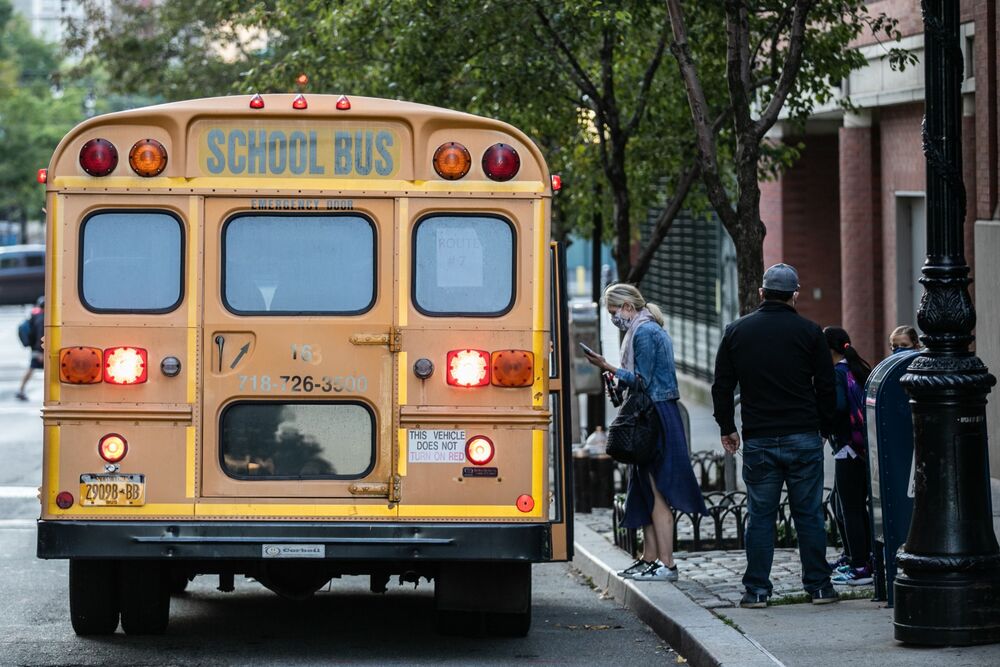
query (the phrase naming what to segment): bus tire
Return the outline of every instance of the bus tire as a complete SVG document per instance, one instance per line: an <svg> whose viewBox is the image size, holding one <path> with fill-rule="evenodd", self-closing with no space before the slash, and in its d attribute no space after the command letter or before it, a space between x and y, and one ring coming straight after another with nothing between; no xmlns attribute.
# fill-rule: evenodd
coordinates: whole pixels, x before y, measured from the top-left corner
<svg viewBox="0 0 1000 667"><path fill-rule="evenodd" d="M184 571L171 570L169 574L169 590L171 595L180 595L185 592L190 580L189 576Z"/></svg>
<svg viewBox="0 0 1000 667"><path fill-rule="evenodd" d="M495 613L487 614L486 621L486 626L492 635L498 637L525 637L529 633L531 625L531 608L530 604L526 611L515 613Z"/></svg>
<svg viewBox="0 0 1000 667"><path fill-rule="evenodd" d="M113 561L100 560L80 560L72 559L69 565L69 595L71 623L75 633L82 636L93 635L106 635L115 633L119 623L119 612L116 574Z"/></svg>
<svg viewBox="0 0 1000 667"><path fill-rule="evenodd" d="M121 618L121 625L127 635L148 635L161 634L166 630L169 619L170 593L170 581L167 570L162 563L141 561L124 561L122 565L120 584Z"/></svg>
<svg viewBox="0 0 1000 667"><path fill-rule="evenodd" d="M531 567L529 563L450 563L440 566L435 579L436 630L439 634L453 636L472 636L523 637L529 632L531 621L531 598L532 594Z"/></svg>

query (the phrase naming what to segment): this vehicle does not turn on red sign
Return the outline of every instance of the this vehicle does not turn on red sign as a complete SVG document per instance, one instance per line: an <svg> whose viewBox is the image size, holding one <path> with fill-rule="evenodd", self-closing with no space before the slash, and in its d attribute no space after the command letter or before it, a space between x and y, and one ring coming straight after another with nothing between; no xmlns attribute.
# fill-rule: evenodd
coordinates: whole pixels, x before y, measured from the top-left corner
<svg viewBox="0 0 1000 667"><path fill-rule="evenodd" d="M466 430L459 430L409 429L408 434L408 463L461 463L465 461Z"/></svg>

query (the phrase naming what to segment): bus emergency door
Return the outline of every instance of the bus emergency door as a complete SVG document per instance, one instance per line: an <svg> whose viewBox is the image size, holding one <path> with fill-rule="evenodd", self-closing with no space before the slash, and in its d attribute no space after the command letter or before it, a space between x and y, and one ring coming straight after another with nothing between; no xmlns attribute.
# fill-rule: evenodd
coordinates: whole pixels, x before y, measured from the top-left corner
<svg viewBox="0 0 1000 667"><path fill-rule="evenodd" d="M384 507L392 486L393 349L398 349L398 334L393 329L391 295L393 243L393 199L339 200L300 198L206 199L205 209L203 329L201 333L203 392L202 495L207 498L257 499L263 503L292 499L355 499Z"/></svg>

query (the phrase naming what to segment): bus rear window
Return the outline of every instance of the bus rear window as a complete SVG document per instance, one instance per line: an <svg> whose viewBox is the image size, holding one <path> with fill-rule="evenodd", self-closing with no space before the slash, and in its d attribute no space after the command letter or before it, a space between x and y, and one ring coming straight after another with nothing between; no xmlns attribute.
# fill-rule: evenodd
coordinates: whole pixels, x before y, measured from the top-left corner
<svg viewBox="0 0 1000 667"><path fill-rule="evenodd" d="M81 300L88 309L95 312L142 312L159 313L172 311L182 299L183 262L182 257L183 234L180 220L168 212L132 211L98 212L88 217L82 224L80 247L80 274L79 287Z"/></svg>
<svg viewBox="0 0 1000 667"><path fill-rule="evenodd" d="M240 402L226 408L222 416L220 451L223 469L231 477L242 479L309 479L358 478L367 475L374 463L374 422L372 412L360 403L262 403Z"/></svg>
<svg viewBox="0 0 1000 667"><path fill-rule="evenodd" d="M304 216L284 215L243 215L228 220L223 233L223 293L228 309L238 314L360 314L371 308L375 299L375 234L373 224L366 218L355 215Z"/></svg>
<svg viewBox="0 0 1000 667"><path fill-rule="evenodd" d="M421 220L416 226L414 242L414 304L421 313L434 316L500 316L513 306L515 262L513 225L505 219L495 216L459 215L432 215Z"/></svg>

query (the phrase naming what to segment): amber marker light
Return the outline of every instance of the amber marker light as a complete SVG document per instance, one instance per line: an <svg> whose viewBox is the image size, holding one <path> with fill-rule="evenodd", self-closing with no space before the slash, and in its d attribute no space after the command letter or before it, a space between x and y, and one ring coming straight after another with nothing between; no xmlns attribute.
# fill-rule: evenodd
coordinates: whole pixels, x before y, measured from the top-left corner
<svg viewBox="0 0 1000 667"><path fill-rule="evenodd" d="M448 351L446 360L447 374L447 384L462 387L478 387L490 385L490 357L487 352L480 350L465 349Z"/></svg>
<svg viewBox="0 0 1000 667"><path fill-rule="evenodd" d="M165 168L167 164L167 152L164 146L158 141L154 139L144 139L135 143L129 153L129 163L134 172L143 177L151 177L159 175Z"/></svg>
<svg viewBox="0 0 1000 667"><path fill-rule="evenodd" d="M100 177L110 174L116 167L118 163L118 152L115 146L108 140L101 138L96 138L88 141L82 146L79 157L80 165L88 175Z"/></svg>
<svg viewBox="0 0 1000 667"><path fill-rule="evenodd" d="M98 452L102 459L109 463L116 463L122 460L128 452L128 447L127 442L123 436L115 433L109 433L101 438L98 445Z"/></svg>
<svg viewBox="0 0 1000 667"><path fill-rule="evenodd" d="M456 142L448 142L438 147L434 154L432 162L434 169L439 176L447 180L459 180L467 174L471 166L471 155L464 145Z"/></svg>
<svg viewBox="0 0 1000 667"><path fill-rule="evenodd" d="M147 351L141 348L125 347L116 347L104 349L104 382L121 385L130 385L144 383L147 379Z"/></svg>
<svg viewBox="0 0 1000 667"><path fill-rule="evenodd" d="M59 354L59 376L61 382L71 384L94 384L102 382L102 369L103 353L100 348L77 346L79 347L61 348Z"/></svg>
<svg viewBox="0 0 1000 667"><path fill-rule="evenodd" d="M492 384L505 387L524 387L531 386L534 380L533 353L525 350L503 350L493 352L491 360L492 376Z"/></svg>

